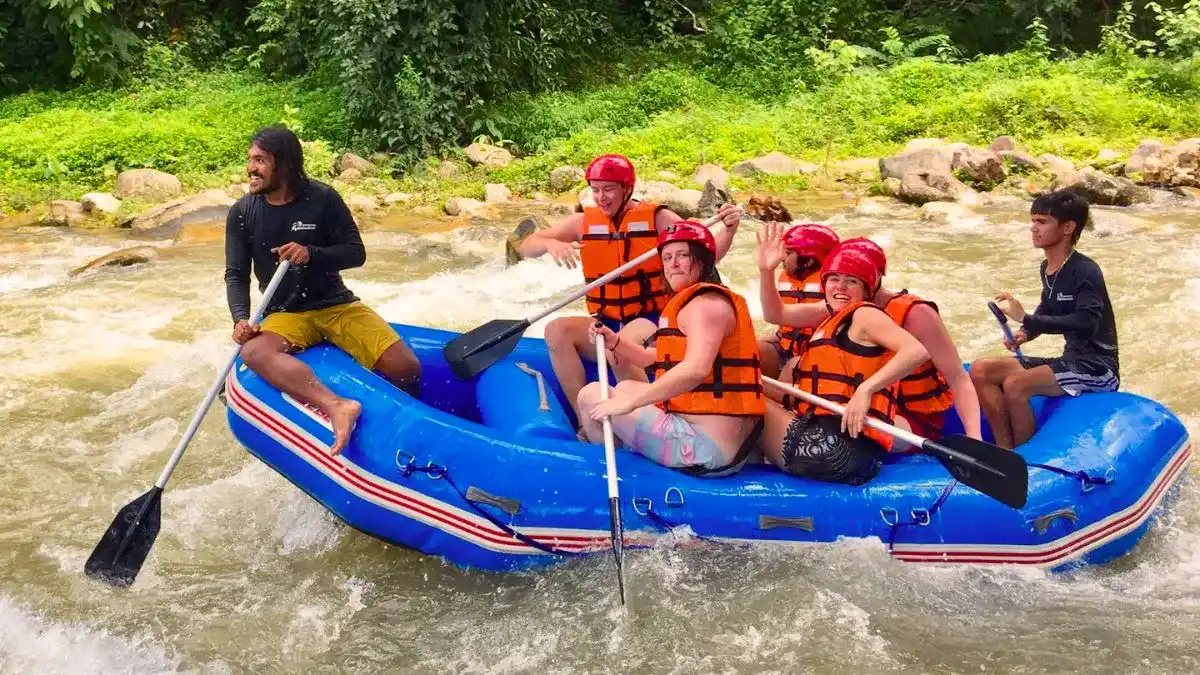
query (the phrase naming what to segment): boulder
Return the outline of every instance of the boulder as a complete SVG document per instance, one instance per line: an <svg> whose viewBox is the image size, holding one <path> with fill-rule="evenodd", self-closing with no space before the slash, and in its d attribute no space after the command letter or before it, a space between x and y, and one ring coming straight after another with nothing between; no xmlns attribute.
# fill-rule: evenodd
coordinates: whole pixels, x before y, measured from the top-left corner
<svg viewBox="0 0 1200 675"><path fill-rule="evenodd" d="M725 183L719 183L713 180L708 180L706 183L697 207L697 217L706 218L713 216L721 204L732 202L732 197L726 188Z"/></svg>
<svg viewBox="0 0 1200 675"><path fill-rule="evenodd" d="M395 192L387 194L383 199L384 204L388 206L410 202L414 199L414 195L402 192Z"/></svg>
<svg viewBox="0 0 1200 675"><path fill-rule="evenodd" d="M155 247L147 246L137 246L116 251L94 259L70 271L69 276L74 277L86 271L112 266L127 266L151 262L158 259L159 253Z"/></svg>
<svg viewBox="0 0 1200 675"><path fill-rule="evenodd" d="M1046 169L1055 174L1073 173L1076 170L1074 164L1070 161L1051 154L1043 154L1038 159L1043 164Z"/></svg>
<svg viewBox="0 0 1200 675"><path fill-rule="evenodd" d="M1124 173L1125 163L1123 162L1116 162L1118 163L1111 164L1104 167L1104 172L1114 175L1121 175Z"/></svg>
<svg viewBox="0 0 1200 675"><path fill-rule="evenodd" d="M103 193L93 192L84 194L80 199L83 209L88 212L101 212L111 214L119 210L121 203L116 197L108 193Z"/></svg>
<svg viewBox="0 0 1200 675"><path fill-rule="evenodd" d="M1127 177L1134 178L1143 172L1146 160L1151 157L1156 156L1164 150L1164 146L1159 140L1148 139L1142 141L1132 152L1125 163L1124 172Z"/></svg>
<svg viewBox="0 0 1200 675"><path fill-rule="evenodd" d="M680 188L670 183L662 181L640 181L636 183L633 194L633 198L638 200L661 204L665 202L670 196L680 191Z"/></svg>
<svg viewBox="0 0 1200 675"><path fill-rule="evenodd" d="M879 162L880 179L884 180L891 178L903 179L906 173L920 171L948 176L952 173L950 159L941 150L929 148L923 148L902 153L893 157L881 158Z"/></svg>
<svg viewBox="0 0 1200 675"><path fill-rule="evenodd" d="M1051 189L1056 190L1069 190L1086 198L1091 204L1127 206L1137 203L1143 203L1150 200L1149 189L1137 185L1125 178L1107 175L1092 168L1087 167L1076 173L1057 176Z"/></svg>
<svg viewBox="0 0 1200 675"><path fill-rule="evenodd" d="M484 187L485 202L492 203L500 203L509 201L512 196L511 190L505 184L494 184L488 183Z"/></svg>
<svg viewBox="0 0 1200 675"><path fill-rule="evenodd" d="M920 209L920 217L922 221L943 223L960 222L976 217L974 212L965 204L937 201L932 201L922 205Z"/></svg>
<svg viewBox="0 0 1200 675"><path fill-rule="evenodd" d="M377 172L377 167L369 161L353 153L346 153L341 157L339 167L343 173L348 170L356 170L362 175L372 175Z"/></svg>
<svg viewBox="0 0 1200 675"><path fill-rule="evenodd" d="M901 179L894 177L888 177L882 181L882 193L887 196L896 197L898 196L902 184Z"/></svg>
<svg viewBox="0 0 1200 675"><path fill-rule="evenodd" d="M150 210L134 218L128 219L120 223L120 227L131 227L137 231L176 234L181 227L189 224L206 221L222 220L236 201L223 190L213 188L185 198L178 199Z"/></svg>
<svg viewBox="0 0 1200 675"><path fill-rule="evenodd" d="M451 178L460 174L462 170L458 164L452 160L442 160L438 167L438 173L439 177L444 179Z"/></svg>
<svg viewBox="0 0 1200 675"><path fill-rule="evenodd" d="M804 163L799 163L781 152L776 151L764 156L740 162L732 168L732 173L741 176L752 176L757 174L776 175L793 175L805 169L812 168L806 173L810 173L816 170L815 166Z"/></svg>
<svg viewBox="0 0 1200 675"><path fill-rule="evenodd" d="M493 145L481 143L472 143L464 149L464 154L469 162L475 166L483 166L489 169L501 168L507 166L513 159L511 153L506 149Z"/></svg>
<svg viewBox="0 0 1200 675"><path fill-rule="evenodd" d="M371 197L363 195L351 195L346 201L347 206L351 209L352 212L369 213L378 210L378 205L375 199Z"/></svg>
<svg viewBox="0 0 1200 675"><path fill-rule="evenodd" d="M1200 201L1200 188L1187 186L1178 186L1173 188L1172 192L1177 195L1191 200Z"/></svg>
<svg viewBox="0 0 1200 675"><path fill-rule="evenodd" d="M1200 187L1200 138L1193 138L1184 141L1175 146L1160 153L1146 158L1144 165L1142 182L1162 185Z"/></svg>
<svg viewBox="0 0 1200 675"><path fill-rule="evenodd" d="M922 150L935 150L948 157L947 144L945 140L938 138L919 138L910 140L900 154L905 154Z"/></svg>
<svg viewBox="0 0 1200 675"><path fill-rule="evenodd" d="M1033 156L1021 151L1011 150L1004 150L997 153L999 157L1003 160L1015 171L1019 173L1026 173L1040 171L1044 168L1043 163Z"/></svg>
<svg viewBox="0 0 1200 675"><path fill-rule="evenodd" d="M347 184L353 184L358 182L362 179L364 174L359 169L353 168L347 168L342 171L336 179L341 182Z"/></svg>
<svg viewBox="0 0 1200 675"><path fill-rule="evenodd" d="M584 179L585 173L585 169L575 166L561 166L552 170L549 175L549 186L552 191L558 193L565 192Z"/></svg>
<svg viewBox="0 0 1200 675"><path fill-rule="evenodd" d="M696 184L705 185L707 190L707 185L710 181L719 188L724 188L728 185L729 173L719 165L707 163L697 167L692 177L692 182Z"/></svg>
<svg viewBox="0 0 1200 675"><path fill-rule="evenodd" d="M483 202L475 199L459 197L449 198L445 203L444 207L445 213L451 216L462 216L487 219L492 219L494 214L489 206Z"/></svg>
<svg viewBox="0 0 1200 675"><path fill-rule="evenodd" d="M700 212L699 207L704 194L702 191L693 189L678 189L665 197L662 203L681 217L686 218L695 218Z"/></svg>
<svg viewBox="0 0 1200 675"><path fill-rule="evenodd" d="M1010 136L999 136L990 144L989 149L996 153L1013 152L1017 150L1017 142Z"/></svg>
<svg viewBox="0 0 1200 675"><path fill-rule="evenodd" d="M923 170L916 170L905 173L901 179L901 184L896 197L911 204L921 205L931 201L954 201L962 194L968 190L967 186L949 174Z"/></svg>
<svg viewBox="0 0 1200 675"><path fill-rule="evenodd" d="M164 199L180 195L183 190L181 182L173 175L152 169L134 169L121 172L117 177L114 195L119 198L139 197L147 199Z"/></svg>
<svg viewBox="0 0 1200 675"><path fill-rule="evenodd" d="M506 267L515 265L525 258L517 251L517 247L530 235L535 232L549 227L549 222L542 216L535 215L523 219L505 241Z"/></svg>
<svg viewBox="0 0 1200 675"><path fill-rule="evenodd" d="M1008 175L1003 161L997 153L990 150L976 148L963 144L954 148L951 157L951 170L959 178L970 182L979 187L990 188L1004 181Z"/></svg>
<svg viewBox="0 0 1200 675"><path fill-rule="evenodd" d="M55 200L50 203L49 216L41 222L46 225L69 226L74 226L82 223L86 218L84 207L80 202L68 200Z"/></svg>

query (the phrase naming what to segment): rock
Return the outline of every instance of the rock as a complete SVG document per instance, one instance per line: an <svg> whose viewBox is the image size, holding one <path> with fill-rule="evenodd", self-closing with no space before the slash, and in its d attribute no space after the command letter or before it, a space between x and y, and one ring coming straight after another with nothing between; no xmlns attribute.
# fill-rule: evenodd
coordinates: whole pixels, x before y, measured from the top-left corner
<svg viewBox="0 0 1200 675"><path fill-rule="evenodd" d="M1200 188L1185 186L1177 186L1172 189L1173 193L1179 196L1193 200L1200 201Z"/></svg>
<svg viewBox="0 0 1200 675"><path fill-rule="evenodd" d="M951 158L951 168L953 173L960 178L969 181L977 186L990 188L1004 181L1007 176L1007 171L1002 160L998 154L992 151L972 147L966 144L954 148Z"/></svg>
<svg viewBox="0 0 1200 675"><path fill-rule="evenodd" d="M416 207L411 211L415 215L429 217L433 217L438 215L438 210L435 206L428 204L424 204Z"/></svg>
<svg viewBox="0 0 1200 675"><path fill-rule="evenodd" d="M859 158L838 162L830 166L830 174L836 181L869 182L874 180L879 171L879 160L871 158Z"/></svg>
<svg viewBox="0 0 1200 675"><path fill-rule="evenodd" d="M134 218L123 221L119 226L132 228L138 231L175 234L182 227L189 224L207 221L223 220L235 201L222 190L215 189L204 191L192 196L175 200L155 208Z"/></svg>
<svg viewBox="0 0 1200 675"><path fill-rule="evenodd" d="M661 181L640 181L636 183L633 194L633 199L654 203L663 204L673 194L680 191L680 188L670 183Z"/></svg>
<svg viewBox="0 0 1200 675"><path fill-rule="evenodd" d="M70 271L69 276L73 277L87 271L109 266L127 266L146 263L158 259L159 253L155 247L147 246L138 246L116 251L94 259Z"/></svg>
<svg viewBox="0 0 1200 675"><path fill-rule="evenodd" d="M558 215L563 216L572 214L578 211L570 205L562 203L551 203L547 209L549 215Z"/></svg>
<svg viewBox="0 0 1200 675"><path fill-rule="evenodd" d="M1125 163L1124 172L1127 177L1134 178L1136 174L1139 174L1143 172L1146 160L1150 157L1156 156L1164 149L1164 145L1160 141L1151 139L1147 139L1142 141L1132 152Z"/></svg>
<svg viewBox="0 0 1200 675"><path fill-rule="evenodd" d="M511 190L505 184L489 184L484 185L485 202L492 203L500 203L509 201L512 196Z"/></svg>
<svg viewBox="0 0 1200 675"><path fill-rule="evenodd" d="M898 196L902 183L900 179L895 177L889 177L882 181L882 190L883 194L893 197Z"/></svg>
<svg viewBox="0 0 1200 675"><path fill-rule="evenodd" d="M911 151L907 151L899 155L879 159L880 178L884 180L891 178L903 179L905 174L916 171L922 171L950 176L951 172L951 166L949 158L940 150L929 148L924 148Z"/></svg>
<svg viewBox="0 0 1200 675"><path fill-rule="evenodd" d="M719 188L724 188L728 185L729 173L720 166L715 164L707 163L697 167L692 177L692 182L696 184L707 185L710 181Z"/></svg>
<svg viewBox="0 0 1200 675"><path fill-rule="evenodd" d="M1044 167L1042 162L1025 152L1013 150L1004 150L997 153L999 157L1003 160L1015 171L1019 173L1024 172L1032 172L1041 171Z"/></svg>
<svg viewBox="0 0 1200 675"><path fill-rule="evenodd" d="M1052 186L1052 190L1069 190L1084 197L1092 204L1125 206L1150 201L1149 190L1124 178L1107 175L1088 167L1076 173L1059 175Z"/></svg>
<svg viewBox="0 0 1200 675"><path fill-rule="evenodd" d="M1173 186L1181 186L1200 187L1200 138L1193 138L1184 141L1175 146L1145 160L1142 182Z"/></svg>
<svg viewBox="0 0 1200 675"><path fill-rule="evenodd" d="M505 241L506 261L506 267L515 265L525 258L517 251L517 247L532 233L549 227L549 222L543 217L535 215L523 219Z"/></svg>
<svg viewBox="0 0 1200 675"><path fill-rule="evenodd" d="M976 216L968 206L959 203L941 202L928 202L920 207L920 217L922 221L944 223L965 221Z"/></svg>
<svg viewBox="0 0 1200 675"><path fill-rule="evenodd" d="M494 214L488 205L475 199L459 197L449 198L445 203L444 207L445 213L451 216L463 216L487 219L492 219Z"/></svg>
<svg viewBox="0 0 1200 675"><path fill-rule="evenodd" d="M414 195L402 192L395 192L387 194L383 199L384 205L391 206L398 204L410 202L414 199Z"/></svg>
<svg viewBox="0 0 1200 675"><path fill-rule="evenodd" d="M359 182L363 177L363 172L355 168L347 168L340 173L336 180L340 181L347 184L353 184Z"/></svg>
<svg viewBox="0 0 1200 675"><path fill-rule="evenodd" d="M492 145L480 143L472 143L464 149L465 156L472 165L493 169L507 166L513 159L511 153L506 149Z"/></svg>
<svg viewBox="0 0 1200 675"><path fill-rule="evenodd" d="M695 218L699 213L699 207L704 193L700 190L688 189L680 189L667 195L663 201L663 204L680 216L684 218Z"/></svg>
<svg viewBox="0 0 1200 675"><path fill-rule="evenodd" d="M353 153L345 153L341 158L339 166L343 173L349 170L357 170L362 175L372 175L377 172L377 167L369 161Z"/></svg>
<svg viewBox="0 0 1200 675"><path fill-rule="evenodd" d="M347 206L354 212L375 212L378 208L378 204L374 198L363 195L352 195L346 201Z"/></svg>
<svg viewBox="0 0 1200 675"><path fill-rule="evenodd" d="M968 190L967 186L948 174L939 173L925 170L917 170L905 173L901 180L900 188L897 194L898 198L909 203L920 205L932 201L955 201L959 195Z"/></svg>
<svg viewBox="0 0 1200 675"><path fill-rule="evenodd" d="M657 173L657 177L665 181L673 181L678 180L679 176L671 171L662 170Z"/></svg>
<svg viewBox="0 0 1200 675"><path fill-rule="evenodd" d="M152 169L134 169L121 172L116 179L115 196L119 198L140 197L150 199L164 199L180 195L183 190L181 182L173 175Z"/></svg>
<svg viewBox="0 0 1200 675"><path fill-rule="evenodd" d="M861 216L875 216L887 214L892 200L886 197L866 197L858 199L853 208L853 214ZM899 179L888 179L894 180L898 183Z"/></svg>
<svg viewBox="0 0 1200 675"><path fill-rule="evenodd" d="M1118 162L1104 167L1104 172L1114 175L1121 175L1124 173L1125 163L1123 162Z"/></svg>
<svg viewBox="0 0 1200 675"><path fill-rule="evenodd" d="M732 173L741 176L752 176L757 174L776 175L794 175L802 169L815 166L804 163L798 164L795 160L780 152L776 151L764 156L740 162L732 168Z"/></svg>
<svg viewBox="0 0 1200 675"><path fill-rule="evenodd" d="M1092 162L1097 165L1104 164L1110 164L1121 158L1121 154L1114 150L1107 148L1103 148Z"/></svg>
<svg viewBox="0 0 1200 675"><path fill-rule="evenodd" d="M596 204L592 194L592 191L590 187L581 188L577 198L578 204L583 208L588 208L595 207Z"/></svg>
<svg viewBox="0 0 1200 675"><path fill-rule="evenodd" d="M733 201L731 195L726 188L724 183L719 183L711 179L705 182L705 186L698 204L697 205L697 216L703 218L707 218L712 216L722 204Z"/></svg>
<svg viewBox="0 0 1200 675"><path fill-rule="evenodd" d="M943 139L937 138L919 138L910 140L900 154L905 154L925 150L934 150L944 155L949 155L946 151L947 143Z"/></svg>
<svg viewBox="0 0 1200 675"><path fill-rule="evenodd" d="M116 197L108 193L91 192L83 195L80 201L84 210L88 212L92 212L97 211L110 214L114 213L119 210L121 203Z"/></svg>
<svg viewBox="0 0 1200 675"><path fill-rule="evenodd" d="M50 209L48 217L42 221L45 225L72 226L82 223L86 218L83 205L79 202L68 200L55 200L50 203Z"/></svg>
<svg viewBox="0 0 1200 675"><path fill-rule="evenodd" d="M378 151L371 154L368 161L376 167L379 167L387 164L391 160L391 156L385 152Z"/></svg>
<svg viewBox="0 0 1200 675"><path fill-rule="evenodd" d="M561 166L551 171L549 177L549 186L552 191L558 193L565 192L584 179L585 171L583 168L574 166Z"/></svg>
<svg viewBox="0 0 1200 675"><path fill-rule="evenodd" d="M1043 154L1038 158L1047 170L1055 174L1071 173L1075 171L1075 167L1073 163L1068 160L1061 158L1051 154Z"/></svg>
<svg viewBox="0 0 1200 675"><path fill-rule="evenodd" d="M457 163L451 160L444 160L440 162L438 169L438 176L444 179L451 178L460 174L461 173L461 169Z"/></svg>
<svg viewBox="0 0 1200 675"><path fill-rule="evenodd" d="M990 144L989 149L996 153L1011 152L1017 151L1017 142L1010 136L999 136Z"/></svg>
<svg viewBox="0 0 1200 675"><path fill-rule="evenodd" d="M791 223L793 219L789 211L779 198L774 196L756 194L751 196L745 207L745 213L750 216L763 222Z"/></svg>

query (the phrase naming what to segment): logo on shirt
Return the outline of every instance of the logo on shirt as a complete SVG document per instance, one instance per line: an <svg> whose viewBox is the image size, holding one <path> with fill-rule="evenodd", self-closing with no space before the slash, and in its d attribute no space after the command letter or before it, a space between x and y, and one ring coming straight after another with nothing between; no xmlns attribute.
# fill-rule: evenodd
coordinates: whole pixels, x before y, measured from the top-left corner
<svg viewBox="0 0 1200 675"><path fill-rule="evenodd" d="M297 221L292 224L291 229L292 232L301 231L313 231L317 227L315 223L305 223L301 221Z"/></svg>
<svg viewBox="0 0 1200 675"><path fill-rule="evenodd" d="M1069 295L1058 292L1056 299L1059 302L1067 302L1075 300L1075 295Z"/></svg>

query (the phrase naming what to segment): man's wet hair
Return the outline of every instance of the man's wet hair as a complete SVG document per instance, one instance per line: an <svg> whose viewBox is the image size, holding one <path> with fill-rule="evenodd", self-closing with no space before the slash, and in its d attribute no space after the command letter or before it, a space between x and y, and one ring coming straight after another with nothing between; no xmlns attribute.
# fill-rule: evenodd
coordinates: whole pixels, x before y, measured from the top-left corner
<svg viewBox="0 0 1200 675"><path fill-rule="evenodd" d="M1047 215L1062 223L1072 221L1077 225L1072 234L1072 245L1077 244L1085 228L1091 229L1093 225L1089 215L1089 204L1085 198L1069 190L1062 190L1037 197L1033 202L1030 209L1030 215Z"/></svg>
<svg viewBox="0 0 1200 675"><path fill-rule="evenodd" d="M291 190L298 191L307 185L308 179L303 167L303 149L297 136L291 130L279 125L274 125L260 128L252 137L251 144L270 154L274 160L276 173L284 179Z"/></svg>

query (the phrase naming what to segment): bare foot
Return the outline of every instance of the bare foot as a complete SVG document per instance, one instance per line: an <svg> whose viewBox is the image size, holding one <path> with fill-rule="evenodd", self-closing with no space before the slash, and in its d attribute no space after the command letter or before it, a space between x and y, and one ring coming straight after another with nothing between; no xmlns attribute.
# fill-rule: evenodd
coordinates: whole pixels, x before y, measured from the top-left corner
<svg viewBox="0 0 1200 675"><path fill-rule="evenodd" d="M340 399L339 403L333 406L329 412L334 432L334 442L330 449L331 455L337 456L345 447L349 441L356 421L361 413L362 405L356 401L348 399Z"/></svg>

